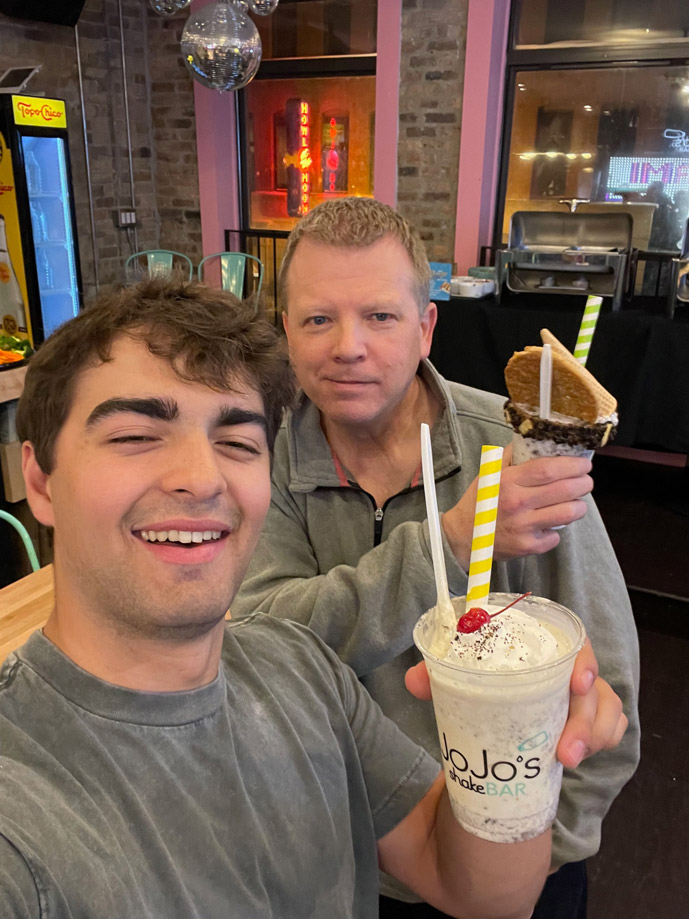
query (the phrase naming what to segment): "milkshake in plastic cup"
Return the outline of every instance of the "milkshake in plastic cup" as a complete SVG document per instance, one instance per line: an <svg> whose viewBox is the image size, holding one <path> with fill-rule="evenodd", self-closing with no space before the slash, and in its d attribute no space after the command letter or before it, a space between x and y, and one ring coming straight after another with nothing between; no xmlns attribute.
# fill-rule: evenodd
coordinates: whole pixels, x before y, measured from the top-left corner
<svg viewBox="0 0 689 919"><path fill-rule="evenodd" d="M568 715L569 685L576 655L584 643L585 631L580 619L564 607L547 599L529 596L470 634L457 633L445 658L436 657L432 643L434 608L422 616L414 630L414 641L424 657L429 673L444 770L453 813L460 824L472 834L491 841L510 843L535 837L552 825L556 813L563 771L556 757L556 747ZM519 595L493 593L484 607L490 615L506 606ZM464 612L465 598L455 598L458 617Z"/></svg>
<svg viewBox="0 0 689 919"><path fill-rule="evenodd" d="M590 448L578 443L566 443L547 437L537 439L533 437L526 437L520 433L518 428L524 421L517 421L517 426L513 432L512 443L512 464L517 465L534 458L546 456L575 456L592 459L596 448ZM517 413L516 407L510 406L506 411L506 417L513 419ZM563 419L563 424L571 425L575 419Z"/></svg>

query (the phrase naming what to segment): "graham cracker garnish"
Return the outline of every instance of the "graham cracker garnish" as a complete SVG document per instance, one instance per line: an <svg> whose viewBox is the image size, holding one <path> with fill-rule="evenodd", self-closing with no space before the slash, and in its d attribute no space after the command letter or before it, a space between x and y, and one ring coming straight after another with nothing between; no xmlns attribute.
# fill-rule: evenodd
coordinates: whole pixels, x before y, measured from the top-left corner
<svg viewBox="0 0 689 919"><path fill-rule="evenodd" d="M548 329L541 329L541 337L544 344L550 344L552 351L552 385L551 408L553 412L577 418L594 423L599 418L606 418L616 411L617 401L593 376L558 340ZM515 352L505 368L505 378L510 398L514 403L537 407L540 399L540 363L542 347L527 346L524 351Z"/></svg>

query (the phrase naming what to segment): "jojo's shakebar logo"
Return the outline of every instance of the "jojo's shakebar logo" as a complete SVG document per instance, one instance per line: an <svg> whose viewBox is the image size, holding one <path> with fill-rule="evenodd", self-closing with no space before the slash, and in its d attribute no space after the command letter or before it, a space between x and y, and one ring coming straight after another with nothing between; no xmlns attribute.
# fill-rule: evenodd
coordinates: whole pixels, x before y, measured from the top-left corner
<svg viewBox="0 0 689 919"><path fill-rule="evenodd" d="M548 733L543 731L522 742L516 747L519 752L514 761L508 760L494 760L484 747L481 752L481 760L479 764L470 763L468 759L459 749L450 746L446 734L442 733L442 758L450 765L448 773L451 780L467 790L483 795L496 796L522 797L528 794L526 782L537 777L541 771L539 755L526 759L522 754L542 746L548 741Z"/></svg>

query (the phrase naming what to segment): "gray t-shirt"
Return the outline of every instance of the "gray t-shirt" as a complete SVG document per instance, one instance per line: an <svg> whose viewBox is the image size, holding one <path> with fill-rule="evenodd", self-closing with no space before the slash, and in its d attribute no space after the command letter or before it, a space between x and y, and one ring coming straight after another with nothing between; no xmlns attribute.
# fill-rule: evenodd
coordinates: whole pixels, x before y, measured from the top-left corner
<svg viewBox="0 0 689 919"><path fill-rule="evenodd" d="M160 694L131 691L108 684L79 669L39 632L0 669L0 898L2 919L213 919L369 917L376 914L378 890L376 840L393 828L425 794L439 771L436 763L386 719L348 668L305 627L259 615L228 624L219 676L209 685L193 691Z"/></svg>

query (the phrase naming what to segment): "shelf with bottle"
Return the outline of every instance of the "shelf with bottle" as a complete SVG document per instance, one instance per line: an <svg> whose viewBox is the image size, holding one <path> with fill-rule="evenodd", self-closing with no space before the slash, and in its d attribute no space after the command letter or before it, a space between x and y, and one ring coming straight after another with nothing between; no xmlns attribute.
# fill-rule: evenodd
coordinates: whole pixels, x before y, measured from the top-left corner
<svg viewBox="0 0 689 919"><path fill-rule="evenodd" d="M62 143L55 138L40 138L26 137L23 139L25 154L25 174L30 197L61 197L62 193L58 145Z"/></svg>
<svg viewBox="0 0 689 919"><path fill-rule="evenodd" d="M65 224L65 219L63 203L58 196L47 200L32 198L30 200L30 210L32 227L35 244L58 242L65 245L67 237L67 228Z"/></svg>
<svg viewBox="0 0 689 919"><path fill-rule="evenodd" d="M71 255L67 246L60 246L42 245L35 248L36 261L36 269L39 287L42 294L47 291L64 291L73 295L76 288Z"/></svg>
<svg viewBox="0 0 689 919"><path fill-rule="evenodd" d="M61 287L53 287L48 288L44 288L41 292L42 296L46 296L50 297L56 295L64 295L66 294L71 296L72 292L71 288Z"/></svg>
<svg viewBox="0 0 689 919"><path fill-rule="evenodd" d="M36 250L41 249L66 249L68 245L67 240L64 239L36 241L34 236L34 242Z"/></svg>

